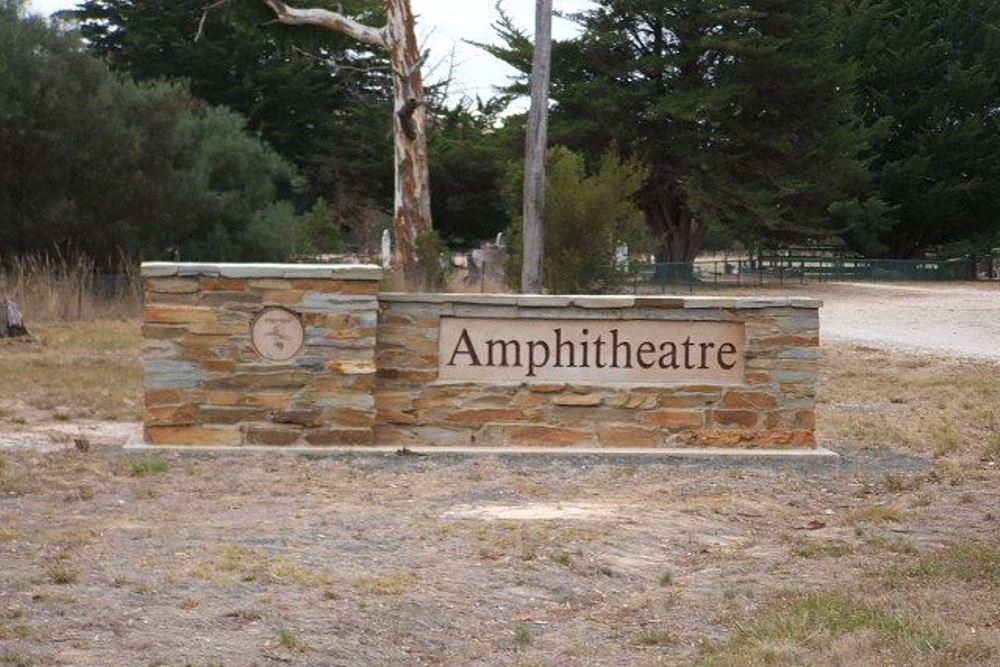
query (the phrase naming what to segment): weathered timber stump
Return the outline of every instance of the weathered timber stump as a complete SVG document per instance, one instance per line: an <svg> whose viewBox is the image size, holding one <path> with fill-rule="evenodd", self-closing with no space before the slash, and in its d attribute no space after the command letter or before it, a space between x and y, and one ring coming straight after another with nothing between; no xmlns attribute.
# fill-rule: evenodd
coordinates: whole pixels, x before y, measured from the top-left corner
<svg viewBox="0 0 1000 667"><path fill-rule="evenodd" d="M0 338L28 336L28 331L24 325L21 313L15 300L5 298L0 300Z"/></svg>

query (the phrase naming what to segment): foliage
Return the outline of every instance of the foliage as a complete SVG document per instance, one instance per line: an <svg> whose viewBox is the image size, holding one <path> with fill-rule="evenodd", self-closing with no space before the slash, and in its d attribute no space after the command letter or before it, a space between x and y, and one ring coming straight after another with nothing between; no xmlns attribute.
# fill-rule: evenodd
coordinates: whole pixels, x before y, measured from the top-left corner
<svg viewBox="0 0 1000 667"><path fill-rule="evenodd" d="M415 253L418 259L418 265L421 274L418 281L424 290L433 292L442 290L446 285L448 274L450 270L450 255L447 245L435 229L431 229L419 235L415 241Z"/></svg>
<svg viewBox="0 0 1000 667"><path fill-rule="evenodd" d="M342 250L342 237L339 226L336 221L334 212L325 199L321 198L316 200L312 208L298 218L296 226L296 252L313 255L338 252Z"/></svg>
<svg viewBox="0 0 1000 667"><path fill-rule="evenodd" d="M183 85L160 82L139 83L111 74L105 66L84 52L76 35L64 33L36 18L24 18L8 6L0 12L0 217L0 245L8 255L57 249L88 254L107 264L117 259L119 251L134 256L213 260L278 259L291 250L284 230L293 222L293 207L277 198L280 186L288 189L294 170L265 145L245 132L245 120L229 110L207 107L193 99Z"/></svg>
<svg viewBox="0 0 1000 667"><path fill-rule="evenodd" d="M432 210L435 227L446 240L457 246L471 246L482 240L492 238L510 223L502 196L507 161L522 148L523 138L518 137L517 147L511 148L510 133L499 127L499 113L509 100L498 98L485 102L477 99L475 110L461 105L434 110L429 138Z"/></svg>
<svg viewBox="0 0 1000 667"><path fill-rule="evenodd" d="M619 161L611 151L603 156L595 172L588 176L582 156L561 146L550 150L546 174L543 281L550 293L588 293L609 291L620 285L626 274L622 267L616 266L615 249L621 243L627 244L633 253L648 249L652 244L640 211L630 198L639 191L646 177L646 171L635 161ZM520 277L521 246L520 205L520 188L523 166L518 164L510 173L509 198L515 222L508 231L509 258L507 272L509 281Z"/></svg>
<svg viewBox="0 0 1000 667"><path fill-rule="evenodd" d="M801 239L862 226L879 227L886 208L871 192L865 152L871 132L853 120L852 67L837 60L830 8L820 0L725 0L710 4L676 0L600 0L595 8L574 16L583 31L580 37L554 45L552 97L557 101L551 123L553 139L593 157L616 141L624 154L638 158L648 167L648 177L637 198L652 228L664 238L663 259L686 262L695 256L710 227L729 228L740 238ZM525 73L529 71L531 42L502 14L497 28L504 45L486 49Z"/></svg>
<svg viewBox="0 0 1000 667"><path fill-rule="evenodd" d="M866 122L886 128L873 142L874 168L881 197L893 207L892 226L849 236L856 247L897 257L915 257L930 246L965 239L987 239L1000 230L996 204L1000 199L1000 73L1000 4L987 0L931 0L920 2L897 0L852 0L845 5L843 35L844 55L859 62L859 110Z"/></svg>
<svg viewBox="0 0 1000 667"><path fill-rule="evenodd" d="M385 54L332 31L319 28L279 25L261 0L231 0L206 11L203 0L85 0L74 15L91 51L105 59L112 68L140 80L172 79L188 81L193 95L212 104L223 105L245 115L250 130L261 135L282 157L294 164L308 182L296 202L304 208L318 197L337 198L355 196L392 201L391 79ZM382 22L380 1L356 0L344 3L344 12L370 23ZM335 3L318 1L314 5L336 7Z"/></svg>

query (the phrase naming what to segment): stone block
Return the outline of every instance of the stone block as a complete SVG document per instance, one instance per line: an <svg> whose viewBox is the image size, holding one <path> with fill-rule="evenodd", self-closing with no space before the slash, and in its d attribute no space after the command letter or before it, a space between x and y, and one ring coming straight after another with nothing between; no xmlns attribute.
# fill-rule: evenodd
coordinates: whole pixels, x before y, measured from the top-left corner
<svg viewBox="0 0 1000 667"><path fill-rule="evenodd" d="M144 359L145 383L146 389L186 388L199 386L205 380L206 375L197 362L184 360Z"/></svg>
<svg viewBox="0 0 1000 667"><path fill-rule="evenodd" d="M751 410L714 410L711 414L711 422L715 424L726 426L736 426L748 428L755 428L758 424L760 416L758 412Z"/></svg>
<svg viewBox="0 0 1000 667"><path fill-rule="evenodd" d="M199 284L197 279L191 278L180 278L173 277L169 278L149 278L144 281L144 288L147 293L182 294L191 294L199 292Z"/></svg>
<svg viewBox="0 0 1000 667"><path fill-rule="evenodd" d="M322 425L323 421L324 413L322 409L317 408L307 409L304 408L300 409L292 409L272 412L271 421L277 424L292 424L307 427L314 427Z"/></svg>
<svg viewBox="0 0 1000 667"><path fill-rule="evenodd" d="M332 372L347 375L372 374L376 372L375 360L356 360L334 359L328 361L326 365L327 369Z"/></svg>
<svg viewBox="0 0 1000 667"><path fill-rule="evenodd" d="M246 406L223 406L201 405L199 412L199 419L202 424L237 424L246 422L267 420L268 412L265 408Z"/></svg>
<svg viewBox="0 0 1000 667"><path fill-rule="evenodd" d="M303 299L305 292L294 290L270 290L262 292L261 301L266 304L291 305L299 303Z"/></svg>
<svg viewBox="0 0 1000 667"><path fill-rule="evenodd" d="M598 439L601 445L607 447L654 447L663 444L665 440L664 436L658 429L620 423L610 423L606 424L599 424L596 429Z"/></svg>
<svg viewBox="0 0 1000 667"><path fill-rule="evenodd" d="M334 408L328 410L324 413L322 421L331 423L339 426L354 427L366 427L370 428L373 424L376 413L372 410L366 410L351 408Z"/></svg>
<svg viewBox="0 0 1000 667"><path fill-rule="evenodd" d="M204 388L209 389L236 389L246 391L256 390L261 391L287 389L296 389L304 387L311 378L311 374L301 370L279 370L271 372L240 372L225 376L211 379L204 382Z"/></svg>
<svg viewBox="0 0 1000 667"><path fill-rule="evenodd" d="M492 422L515 422L523 419L524 415L522 410L510 408L475 408L471 409L461 410L445 413L448 415L446 421L455 423L472 424L482 424Z"/></svg>
<svg viewBox="0 0 1000 667"><path fill-rule="evenodd" d="M192 425L196 423L198 414L198 405L193 403L178 405L147 405L144 412L144 423L148 426L177 426Z"/></svg>
<svg viewBox="0 0 1000 667"><path fill-rule="evenodd" d="M146 441L152 444L233 446L242 444L242 435L239 429L231 427L196 426L147 426L145 430Z"/></svg>
<svg viewBox="0 0 1000 667"><path fill-rule="evenodd" d="M246 443L251 444L286 446L296 444L302 439L303 430L292 426L281 427L270 425L265 425L253 424L246 428L245 435Z"/></svg>
<svg viewBox="0 0 1000 667"><path fill-rule="evenodd" d="M657 403L659 407L675 409L681 409L700 408L715 403L719 398L719 394L663 394L658 399Z"/></svg>
<svg viewBox="0 0 1000 667"><path fill-rule="evenodd" d="M733 410L753 410L762 411L775 409L778 405L777 397L768 393L757 391L733 390L725 393L722 404L722 407Z"/></svg>
<svg viewBox="0 0 1000 667"><path fill-rule="evenodd" d="M371 445L375 439L371 428L325 428L308 431L305 436L305 440L310 444L319 446L326 445Z"/></svg>
<svg viewBox="0 0 1000 667"><path fill-rule="evenodd" d="M559 406L588 407L593 407L600 406L603 402L603 397L597 393L581 394L577 394L565 394L557 395L552 398L552 403Z"/></svg>
<svg viewBox="0 0 1000 667"><path fill-rule="evenodd" d="M664 427L699 427L703 425L705 421L705 417L704 412L693 410L657 409L642 413L640 418L644 422Z"/></svg>
<svg viewBox="0 0 1000 667"><path fill-rule="evenodd" d="M657 407L659 398L654 394L647 394L632 392L618 392L604 398L604 404L610 407L622 408L636 410L648 410Z"/></svg>
<svg viewBox="0 0 1000 667"><path fill-rule="evenodd" d="M232 278L217 276L210 277L206 276L199 280L201 290L212 291L240 292L246 289L247 280L244 279Z"/></svg>
<svg viewBox="0 0 1000 667"><path fill-rule="evenodd" d="M147 304L144 309L144 322L152 324L183 324L199 322L213 322L217 320L217 314L215 309L204 306L200 306L156 304Z"/></svg>
<svg viewBox="0 0 1000 667"><path fill-rule="evenodd" d="M237 365L235 360L231 359L202 359L200 362L201 366L205 371L213 373L230 373L235 371Z"/></svg>
<svg viewBox="0 0 1000 667"><path fill-rule="evenodd" d="M532 383L527 385L528 390L535 393L543 393L547 394L552 393L559 393L565 391L567 386L566 383Z"/></svg>
<svg viewBox="0 0 1000 667"><path fill-rule="evenodd" d="M284 408L290 404L293 394L286 392L277 393L228 391L224 390L209 390L204 393L204 403L219 406L240 406L277 409Z"/></svg>
<svg viewBox="0 0 1000 667"><path fill-rule="evenodd" d="M537 425L520 425L505 427L504 433L506 441L511 444L522 446L555 447L593 444L594 439L591 432L583 429L541 424Z"/></svg>

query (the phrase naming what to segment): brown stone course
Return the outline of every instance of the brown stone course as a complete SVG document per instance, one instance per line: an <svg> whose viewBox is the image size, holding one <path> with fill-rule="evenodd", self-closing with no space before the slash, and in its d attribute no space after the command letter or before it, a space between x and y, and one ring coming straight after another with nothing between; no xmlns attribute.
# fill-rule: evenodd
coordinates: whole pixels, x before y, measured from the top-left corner
<svg viewBox="0 0 1000 667"><path fill-rule="evenodd" d="M453 303L441 295L393 296L378 301L378 281L286 277L274 272L261 277L175 276L145 277L144 357L147 361L146 437L153 444L367 445L371 444L446 445L654 447L675 446L740 447L815 447L815 386L818 369L818 321L815 304L762 300L753 308L741 309L735 299L721 299L706 308L685 297L532 298L505 296L503 305L484 295L468 295ZM747 356L742 384L600 385L584 382L479 383L438 381L438 326L441 315L495 316L499 313L514 317L648 319L744 322ZM272 364L260 358L250 342L250 322L264 303L288 306L300 314L308 340L298 356L286 364Z"/></svg>

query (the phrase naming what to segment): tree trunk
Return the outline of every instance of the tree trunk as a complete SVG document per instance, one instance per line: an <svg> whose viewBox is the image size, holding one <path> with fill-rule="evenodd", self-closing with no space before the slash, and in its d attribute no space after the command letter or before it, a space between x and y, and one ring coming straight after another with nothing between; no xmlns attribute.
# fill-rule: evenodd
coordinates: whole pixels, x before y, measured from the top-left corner
<svg viewBox="0 0 1000 667"><path fill-rule="evenodd" d="M547 126L551 55L551 34L552 0L536 0L536 17L533 60L531 78L531 102L526 135L526 151L523 196L523 250L521 284L522 293L543 293L543 283L545 174L545 158L547 142Z"/></svg>
<svg viewBox="0 0 1000 667"><path fill-rule="evenodd" d="M423 95L422 67L424 58L419 52L414 29L414 20L409 0L383 0L388 23L382 28L374 28L359 23L337 12L319 8L301 9L291 7L278 0L263 0L274 12L279 22L291 25L315 25L344 34L364 43L385 48L388 52L393 72L395 166L394 224L397 255L409 282L420 274L419 259L414 251L417 237L431 229L430 185L426 136L426 112Z"/></svg>
<svg viewBox="0 0 1000 667"><path fill-rule="evenodd" d="M0 299L0 338L27 336L28 332L24 325L22 317L16 301L12 299Z"/></svg>
<svg viewBox="0 0 1000 667"><path fill-rule="evenodd" d="M663 234L664 245L660 254L660 261L675 263L689 263L695 259L704 241L708 228L694 220L675 198L664 192L659 192L647 197L644 208L651 226Z"/></svg>
<svg viewBox="0 0 1000 667"><path fill-rule="evenodd" d="M384 34L393 71L395 168L394 225L399 258L409 281L415 280L414 270L418 269L419 259L414 252L417 238L431 228L431 213L428 156L426 140L426 111L423 94L422 59L415 36L414 21L409 0L385 0L387 23Z"/></svg>

